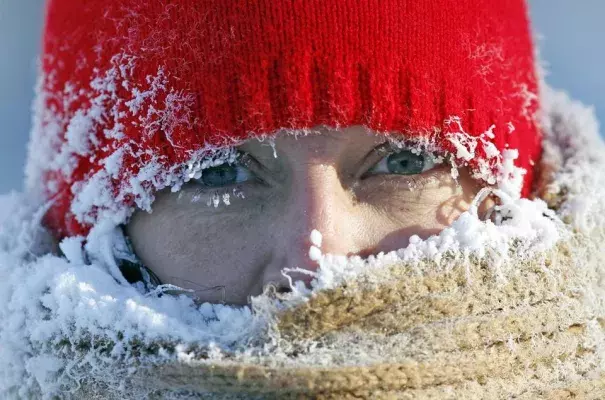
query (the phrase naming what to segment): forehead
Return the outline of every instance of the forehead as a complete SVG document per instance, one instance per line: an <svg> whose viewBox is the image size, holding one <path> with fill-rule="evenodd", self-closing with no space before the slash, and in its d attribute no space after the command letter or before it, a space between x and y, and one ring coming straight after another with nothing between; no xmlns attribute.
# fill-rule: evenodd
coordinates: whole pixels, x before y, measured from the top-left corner
<svg viewBox="0 0 605 400"><path fill-rule="evenodd" d="M337 155L344 151L367 150L372 148L386 140L385 135L376 133L364 126L357 125L353 126L336 128L321 126L303 130L282 130L271 140L253 139L246 142L239 147L241 151L270 155L275 158L276 153L288 155L311 155L328 157Z"/></svg>

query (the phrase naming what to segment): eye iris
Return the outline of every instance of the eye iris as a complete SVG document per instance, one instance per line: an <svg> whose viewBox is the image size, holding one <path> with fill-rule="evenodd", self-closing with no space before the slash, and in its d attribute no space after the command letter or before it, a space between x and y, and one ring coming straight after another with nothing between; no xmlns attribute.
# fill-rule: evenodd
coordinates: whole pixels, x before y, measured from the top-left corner
<svg viewBox="0 0 605 400"><path fill-rule="evenodd" d="M403 151L390 155L387 159L387 165L390 173L408 175L417 174L423 172L425 161L424 156L415 154L410 151Z"/></svg>
<svg viewBox="0 0 605 400"><path fill-rule="evenodd" d="M204 184L212 187L223 186L235 183L237 178L237 171L235 167L228 164L224 164L219 166L209 168L203 171L201 179Z"/></svg>

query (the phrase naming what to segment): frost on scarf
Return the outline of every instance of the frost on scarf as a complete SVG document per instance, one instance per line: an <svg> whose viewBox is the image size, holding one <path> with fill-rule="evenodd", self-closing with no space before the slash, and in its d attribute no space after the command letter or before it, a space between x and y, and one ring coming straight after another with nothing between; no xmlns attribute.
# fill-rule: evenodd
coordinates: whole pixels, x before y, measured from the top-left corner
<svg viewBox="0 0 605 400"><path fill-rule="evenodd" d="M363 274L371 277L373 272L402 261L423 275L428 264L446 269L454 259L473 265L470 260L488 260L497 276L504 280L514 272L515 264L506 261L524 259L550 248L574 229L588 235L604 226L605 154L592 113L577 103L572 103L562 94L547 92L546 161L555 166L556 176L549 190L565 194L556 214L541 200L520 199L506 188L507 179L499 179L505 185L499 189L485 189L478 197L472 208L441 233L424 240L414 236L407 247L387 254L378 254L365 259L321 253L321 235L314 231L312 255L320 266L314 277L311 290L293 282L293 292L277 300L266 294L253 299L251 307L238 308L206 304L197 307L188 296L144 294L122 281L112 264L115 219L97 225L88 238L87 254L82 250L82 237L67 238L59 245L65 257L53 255L48 236L39 224L44 210L24 196L16 194L0 198L0 320L0 398L52 397L62 391L63 395L77 389L81 381L92 376L119 391L121 382L147 360L158 362L173 360L187 361L203 354L207 360L222 360L227 352L239 354L241 359L269 352L280 357L274 327L278 313L307 301L321 291L336 287ZM480 221L476 207L489 190L503 200L493 221ZM459 159L465 159L475 148L461 132L455 138ZM76 140L71 142L70 151L84 151L88 144ZM500 172L515 177L515 170L503 168ZM189 168L191 172L204 166L194 162ZM107 161L106 175L117 164ZM505 154L503 166L511 158ZM56 157L69 155L59 152Z"/></svg>

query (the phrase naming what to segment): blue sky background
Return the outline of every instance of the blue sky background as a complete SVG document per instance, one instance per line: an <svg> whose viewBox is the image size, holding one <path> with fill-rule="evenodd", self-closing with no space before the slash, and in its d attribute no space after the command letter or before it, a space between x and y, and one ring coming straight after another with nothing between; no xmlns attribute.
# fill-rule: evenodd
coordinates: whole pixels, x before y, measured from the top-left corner
<svg viewBox="0 0 605 400"><path fill-rule="evenodd" d="M603 19L605 13L605 0L529 0L534 29L542 38L539 42L542 58L547 61L550 73L547 79L552 86L565 89L574 97L594 106L601 120L605 121L605 26ZM13 190L21 190L22 184L26 145L30 127L30 110L36 71L36 62L43 12L43 0L0 0L0 194Z"/></svg>

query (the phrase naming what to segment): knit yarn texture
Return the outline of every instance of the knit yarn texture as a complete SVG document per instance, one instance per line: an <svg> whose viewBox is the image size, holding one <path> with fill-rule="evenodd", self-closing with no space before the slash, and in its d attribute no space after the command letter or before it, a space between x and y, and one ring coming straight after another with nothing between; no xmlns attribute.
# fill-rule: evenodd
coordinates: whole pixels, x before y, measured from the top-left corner
<svg viewBox="0 0 605 400"><path fill-rule="evenodd" d="M519 398L523 399L598 398L605 396L605 382L602 375L603 319L605 315L602 299L587 299L577 288L590 288L597 277L585 271L591 260L576 259L575 252L586 248L577 237L544 257L518 265L516 276L503 285L485 284L494 280L487 265L476 265L469 278L475 283L467 286L468 272L458 267L453 272L413 279L398 265L387 273L389 282L370 289L367 282L360 282L319 296L306 306L284 315L280 322L285 339L304 348L304 340L318 340L326 348L298 354L294 349L291 360L280 365L269 359L260 359L256 362L208 364L202 361L154 368L148 378L173 392L176 388L218 392L217 398L231 392L243 392L263 398L374 399L454 399ZM314 351L319 359L322 353L339 352L344 365L321 366L312 364ZM379 362L355 366L347 366L347 358L355 358L364 351Z"/></svg>

